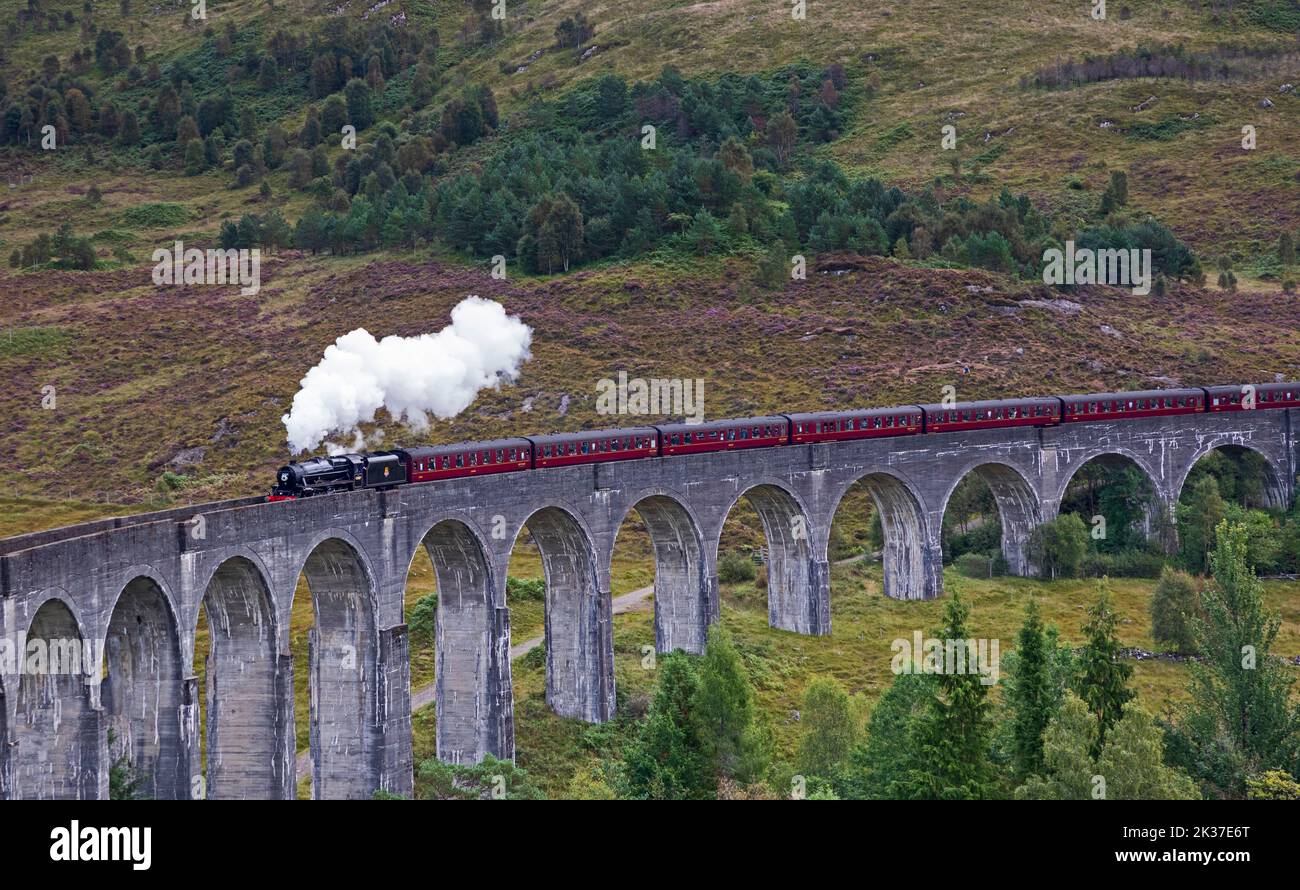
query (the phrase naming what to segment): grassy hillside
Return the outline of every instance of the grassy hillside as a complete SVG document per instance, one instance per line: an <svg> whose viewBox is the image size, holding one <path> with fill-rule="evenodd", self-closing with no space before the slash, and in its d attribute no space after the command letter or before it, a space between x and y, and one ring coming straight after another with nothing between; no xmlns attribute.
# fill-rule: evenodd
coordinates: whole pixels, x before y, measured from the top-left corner
<svg viewBox="0 0 1300 890"><path fill-rule="evenodd" d="M287 456L280 421L304 372L336 336L362 325L377 335L418 333L444 326L448 308L469 292L499 299L536 329L534 356L516 387L486 395L460 418L430 431L435 440L593 426L595 382L624 368L633 376L704 377L707 415L934 399L949 384L963 397L1296 375L1296 301L1278 294L1277 237L1298 226L1300 91L1278 92L1295 54L1282 4L1240 3L1227 14L1192 3L1130 3L1100 23L1068 4L1007 3L953 27L951 3L900 4L863 12L851 3L816 3L802 23L770 4L743 2L680 5L643 0L584 8L595 31L578 49L556 47L556 25L581 9L576 3L512 3L498 37L464 33L470 4L398 2L376 10L299 2L210 4L206 25L186 24L185 9L47 2L42 12L71 13L76 23L37 29L15 0L3 0L0 23L14 23L2 66L11 104L26 91L80 84L97 113L105 101L140 105L142 141L130 147L88 131L51 152L18 143L0 148L10 183L0 206L0 255L66 223L93 240L99 267L90 272L44 267L1 271L8 311L0 340L0 407L10 419L0 441L17 460L17 494L131 504L261 491L268 472ZM230 137L207 172L186 176L177 146L153 132L145 118L158 87L185 74L195 105L226 92L255 118L256 137L278 123L293 145L313 99L312 74L302 61L264 89L251 67L278 31L297 36L307 57L335 24L372 29L405 13L390 33L412 36L434 77L428 100L411 98L413 52L399 58L376 99L377 114L401 128L400 144L470 83L490 86L502 113L497 135L440 153L429 177L433 185L482 163L508 135L531 132L527 108L612 72L632 82L654 78L666 64L694 78L770 72L789 64L843 67L844 130L826 142L804 139L787 181L796 183L822 158L844 171L915 191L940 178L942 196L982 201L1007 187L1026 194L1062 234L1091 222L1111 171L1129 171L1128 217L1151 213L1199 254L1212 280L1218 255L1232 257L1240 293L1175 283L1163 298L1090 287L1055 293L1003 275L879 257L812 257L810 279L770 291L754 283L758 234L730 253L682 251L662 244L643 256L589 263L565 275L490 279L487 265L439 244L342 256L283 250L264 257L262 293L242 298L232 288L154 287L149 253L178 239L211 245L222 223L275 209L292 225L316 201L276 168L235 189ZM1213 79L1118 77L1067 87L1035 86L1053 64L1172 44L1191 54L1223 52ZM141 62L110 76L94 61L69 80L50 79L41 69L50 54L66 79L73 53L94 48L88 24L119 31ZM1239 149L1244 124L1258 127L1258 149ZM957 150L939 148L944 124L957 127ZM1251 47L1258 56L1244 61L1218 46ZM1060 295L1084 307L1041 306ZM764 199L780 212L781 194Z"/></svg>

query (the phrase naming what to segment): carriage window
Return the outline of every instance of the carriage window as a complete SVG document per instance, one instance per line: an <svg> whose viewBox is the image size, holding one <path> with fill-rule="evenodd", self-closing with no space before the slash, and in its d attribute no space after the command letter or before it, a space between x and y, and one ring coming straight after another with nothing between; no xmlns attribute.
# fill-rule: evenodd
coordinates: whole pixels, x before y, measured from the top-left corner
<svg viewBox="0 0 1300 890"><path fill-rule="evenodd" d="M464 468L464 454L456 454L456 468Z"/></svg>
<svg viewBox="0 0 1300 890"><path fill-rule="evenodd" d="M749 429L740 429L740 440L747 440L749 437Z"/></svg>

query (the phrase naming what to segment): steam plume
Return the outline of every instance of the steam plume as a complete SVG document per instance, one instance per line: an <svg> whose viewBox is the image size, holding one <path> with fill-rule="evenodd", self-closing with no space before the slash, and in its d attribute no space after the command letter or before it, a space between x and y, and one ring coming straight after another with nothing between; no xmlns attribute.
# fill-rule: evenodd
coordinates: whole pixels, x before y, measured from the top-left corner
<svg viewBox="0 0 1300 890"><path fill-rule="evenodd" d="M295 453L316 448L330 433L352 434L355 444L365 445L358 424L373 422L380 407L418 433L428 429L430 413L440 419L451 419L470 405L482 389L515 380L523 363L529 359L532 330L516 316L508 316L501 304L471 295L451 309L451 324L436 333L411 337L389 336L378 341L362 327L339 337L334 344L326 348L322 360L303 377L288 414L282 417L290 446Z"/></svg>

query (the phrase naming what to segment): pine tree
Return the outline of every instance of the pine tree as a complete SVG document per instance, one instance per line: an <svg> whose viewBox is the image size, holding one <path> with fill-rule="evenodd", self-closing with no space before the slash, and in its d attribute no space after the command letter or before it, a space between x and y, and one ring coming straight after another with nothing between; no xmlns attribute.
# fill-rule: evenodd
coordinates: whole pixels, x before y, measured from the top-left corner
<svg viewBox="0 0 1300 890"><path fill-rule="evenodd" d="M1036 600L1031 597L1026 610L1026 617L1017 637L1015 673L1009 680L1006 692L1007 703L1013 714L1013 754L1017 775L1023 777L1041 769L1043 757L1043 734L1059 703L1059 696L1051 672L1050 656Z"/></svg>
<svg viewBox="0 0 1300 890"><path fill-rule="evenodd" d="M1192 666L1191 702L1173 733L1174 760L1184 765L1210 792L1227 797L1244 797L1247 777L1279 767L1296 771L1300 752L1300 708L1289 700L1293 680L1286 665L1269 654L1280 627L1279 615L1265 611L1261 585L1247 560L1248 540L1246 528L1224 522L1216 528L1216 547L1211 559L1213 579L1201 596L1205 617L1195 622L1198 649L1204 660Z"/></svg>
<svg viewBox="0 0 1300 890"><path fill-rule="evenodd" d="M1079 673L1076 678L1075 690L1097 720L1097 728L1091 749L1095 757L1105 744L1106 733L1119 720L1125 704L1136 695L1128 685L1133 671L1132 666L1120 660L1119 653L1121 646L1116 634L1118 617L1112 609L1105 579L1098 581L1098 600L1088 611L1089 618L1083 628L1087 641L1080 654Z"/></svg>
<svg viewBox="0 0 1300 890"><path fill-rule="evenodd" d="M770 763L771 745L770 733L757 719L753 690L739 655L728 632L716 623L710 628L705 652L699 663L699 689L693 708L698 718L705 749L720 776L748 783L759 779Z"/></svg>
<svg viewBox="0 0 1300 890"><path fill-rule="evenodd" d="M988 690L979 674L969 667L965 673L943 671L935 677L934 694L925 713L914 723L911 741L917 754L915 763L894 789L894 796L909 799L945 800L990 798L994 792L993 770L988 757L991 734L990 707L987 696ZM968 638L966 623L968 610L955 590L945 606L945 626L937 637L960 644Z"/></svg>

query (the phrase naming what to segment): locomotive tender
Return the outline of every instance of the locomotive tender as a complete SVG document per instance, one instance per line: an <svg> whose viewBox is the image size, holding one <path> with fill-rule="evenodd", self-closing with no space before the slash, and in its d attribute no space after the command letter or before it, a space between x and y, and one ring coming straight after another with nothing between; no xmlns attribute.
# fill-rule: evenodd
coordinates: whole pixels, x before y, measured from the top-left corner
<svg viewBox="0 0 1300 890"><path fill-rule="evenodd" d="M1222 386L905 406L850 411L783 414L691 424L680 423L631 428L577 432L310 458L281 467L268 500L277 501L363 488L385 489L398 485L462 477L600 462L641 459L740 449L1021 426L1043 427L1075 422L1106 421L1179 414L1300 407L1300 382L1237 386Z"/></svg>

